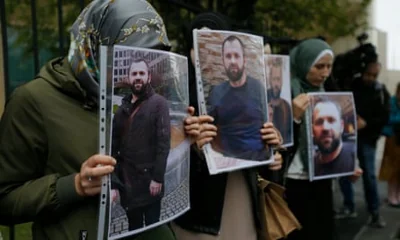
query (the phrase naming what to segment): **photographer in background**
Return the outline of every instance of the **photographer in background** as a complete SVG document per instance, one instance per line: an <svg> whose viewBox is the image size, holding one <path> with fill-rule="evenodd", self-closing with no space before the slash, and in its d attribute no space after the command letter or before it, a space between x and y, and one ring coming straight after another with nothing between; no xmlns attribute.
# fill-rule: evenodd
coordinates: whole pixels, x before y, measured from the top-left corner
<svg viewBox="0 0 400 240"><path fill-rule="evenodd" d="M335 58L332 68L332 73L331 75L324 84L325 91L352 91L352 85L353 81L361 76L364 70L367 63L374 62L378 62L378 55L376 51L376 47L370 43L366 43L368 36L365 32L357 37L357 39L359 46L344 53L338 54Z"/></svg>

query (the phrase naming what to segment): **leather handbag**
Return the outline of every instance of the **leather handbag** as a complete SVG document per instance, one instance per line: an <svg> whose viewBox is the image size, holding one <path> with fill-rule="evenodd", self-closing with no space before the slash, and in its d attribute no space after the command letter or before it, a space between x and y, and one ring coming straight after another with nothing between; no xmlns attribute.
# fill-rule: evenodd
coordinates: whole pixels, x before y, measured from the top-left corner
<svg viewBox="0 0 400 240"><path fill-rule="evenodd" d="M260 176L258 176L259 199L259 203L261 208L261 215L262 213L261 222L262 226L259 234L260 238L259 240L272 240L283 239L287 237L291 232L297 229L301 229L301 225L289 208L286 202L283 198L283 195L285 190L282 186L264 179Z"/></svg>

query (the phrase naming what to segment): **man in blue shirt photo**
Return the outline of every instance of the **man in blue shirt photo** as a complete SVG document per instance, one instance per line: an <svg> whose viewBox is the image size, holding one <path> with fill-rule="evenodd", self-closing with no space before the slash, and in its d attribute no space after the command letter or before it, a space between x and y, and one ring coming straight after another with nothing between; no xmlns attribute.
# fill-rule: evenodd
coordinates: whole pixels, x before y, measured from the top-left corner
<svg viewBox="0 0 400 240"><path fill-rule="evenodd" d="M246 70L246 63L245 48L241 39L234 35L226 37L222 44L222 60L228 81L225 81L220 84L213 87L207 100L207 108L208 114L215 118L214 122L218 129L218 134L212 144L213 149L227 157L232 157L247 160L266 160L270 158L270 150L266 148L262 138L260 130L267 119L267 111L266 90L261 81L249 76Z"/></svg>

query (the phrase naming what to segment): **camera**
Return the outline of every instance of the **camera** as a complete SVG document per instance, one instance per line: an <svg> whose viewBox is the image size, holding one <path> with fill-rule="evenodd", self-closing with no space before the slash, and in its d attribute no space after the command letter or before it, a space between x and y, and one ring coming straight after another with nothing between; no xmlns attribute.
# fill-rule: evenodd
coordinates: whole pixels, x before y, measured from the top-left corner
<svg viewBox="0 0 400 240"><path fill-rule="evenodd" d="M361 76L364 71L366 66L370 63L378 61L378 54L374 45L370 43L367 43L368 37L368 33L363 33L356 38L359 44L359 46L344 53L337 55L334 61L332 69L331 79L334 83L339 89L337 90L349 90L354 79L361 77Z"/></svg>

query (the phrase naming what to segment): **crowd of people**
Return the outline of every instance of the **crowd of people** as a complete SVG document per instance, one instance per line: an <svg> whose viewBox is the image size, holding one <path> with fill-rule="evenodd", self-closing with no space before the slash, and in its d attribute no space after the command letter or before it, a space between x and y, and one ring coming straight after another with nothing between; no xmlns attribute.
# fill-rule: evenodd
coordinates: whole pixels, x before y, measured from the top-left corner
<svg viewBox="0 0 400 240"><path fill-rule="evenodd" d="M208 12L197 15L188 28L185 46L189 64L189 88L190 106L184 124L187 136L191 139L190 156L190 210L173 221L134 236L130 239L225 240L260 239L261 218L257 186L258 176L285 186L285 200L302 227L289 235L288 240L323 239L335 239L335 218L356 217L352 183L362 175L368 210L371 216L370 225L374 227L384 227L385 223L379 212L380 203L378 193L375 160L377 140L382 134L387 137L383 164L378 178L389 183L388 202L393 207L400 207L400 165L396 158L400 150L400 84L395 95L391 99L385 86L377 81L381 67L378 61L367 63L360 78L354 80L349 89L325 89L324 86L331 73L335 57L331 46L325 41L315 38L302 41L290 51L290 61L293 117L292 121L294 146L281 148L283 141L282 136L272 122L264 122L264 118L260 117L260 126L255 129L261 156L272 146L275 162L269 165L214 175L209 174L203 150L204 145L219 137L227 137L219 132L214 116L203 115L199 117L195 73L194 51L192 29L203 29L236 31L225 17L217 13ZM88 239L96 239L98 223L99 197L101 190L101 178L113 172L118 161L114 157L98 154L99 46L116 44L153 49L169 50L171 46L162 18L148 2L139 0L95 1L84 9L71 28L72 40L68 56L56 58L44 65L35 79L17 88L9 98L0 125L0 222L7 225L33 221L32 231L34 239L76 239L84 230ZM361 169L355 169L354 176L340 177L340 185L343 195L343 210L335 212L333 202L332 179L310 181L306 138L305 113L310 103L307 93L326 91L347 90L353 91L357 115L358 139L358 157ZM134 94L124 100L128 116L134 111L135 101L150 104L149 100L154 94L150 88L142 93L133 89ZM135 219L128 227L134 229L143 224L143 210L139 210L140 216L132 212L130 219ZM162 179L154 177L151 187L156 195L162 194ZM231 38L223 47L238 45L242 55L244 49L239 39ZM132 68L147 67L143 60L132 64ZM130 134L131 141L143 144L142 139L135 139L135 134ZM238 80L253 82L252 78L240 75ZM140 27L148 31L128 31ZM153 205L159 210L159 198ZM280 100L278 88L275 99ZM142 146L150 151L154 151L148 146Z"/></svg>

